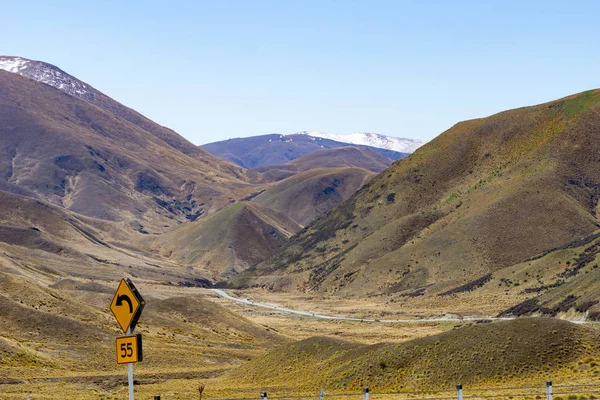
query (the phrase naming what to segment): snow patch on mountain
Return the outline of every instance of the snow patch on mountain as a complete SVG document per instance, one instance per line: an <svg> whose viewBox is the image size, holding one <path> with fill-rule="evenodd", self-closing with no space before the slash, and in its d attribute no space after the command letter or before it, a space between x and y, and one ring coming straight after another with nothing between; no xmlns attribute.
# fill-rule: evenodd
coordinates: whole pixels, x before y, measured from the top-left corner
<svg viewBox="0 0 600 400"><path fill-rule="evenodd" d="M320 132L305 132L298 132L304 134L310 137L327 139L350 144L363 145L391 150L404 153L412 153L426 142L418 140L413 139L388 136L376 133L363 132L352 134L332 134Z"/></svg>
<svg viewBox="0 0 600 400"><path fill-rule="evenodd" d="M0 57L0 69L13 73L19 73L22 69L26 68L26 66L29 61L18 57L10 58Z"/></svg>
<svg viewBox="0 0 600 400"><path fill-rule="evenodd" d="M0 56L0 69L23 76L30 79L43 83L56 88L72 96L85 100L90 100L95 96L86 84L54 66L43 62L30 60L24 58L18 57Z"/></svg>

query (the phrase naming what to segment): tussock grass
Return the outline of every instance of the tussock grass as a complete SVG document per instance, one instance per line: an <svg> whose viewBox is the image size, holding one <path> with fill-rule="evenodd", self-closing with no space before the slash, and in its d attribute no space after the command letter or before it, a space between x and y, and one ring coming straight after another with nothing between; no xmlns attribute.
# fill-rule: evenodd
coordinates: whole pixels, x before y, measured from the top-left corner
<svg viewBox="0 0 600 400"><path fill-rule="evenodd" d="M330 391L360 391L363 386L368 386L374 391L452 389L454 384L459 382L474 387L506 383L543 382L544 377L570 375L578 379L587 379L594 376L591 365L600 355L599 334L596 330L559 320L535 318L468 326L432 336L401 343L383 343L372 345L362 345L322 337L312 338L280 347L232 372L225 380L231 384L239 380L251 381L258 387L287 387L302 391L320 387Z"/></svg>

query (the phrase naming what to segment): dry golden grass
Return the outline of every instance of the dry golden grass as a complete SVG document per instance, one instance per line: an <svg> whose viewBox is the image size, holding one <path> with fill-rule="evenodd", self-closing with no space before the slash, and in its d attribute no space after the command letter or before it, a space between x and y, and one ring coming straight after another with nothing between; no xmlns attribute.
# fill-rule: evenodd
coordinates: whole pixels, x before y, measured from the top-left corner
<svg viewBox="0 0 600 400"><path fill-rule="evenodd" d="M491 317L528 297L517 288L512 288L507 292L505 287L498 287L496 281L490 283L481 290L470 291L450 296L420 296L416 297L402 296L376 296L363 298L316 294L273 292L257 288L235 291L241 298L250 298L263 303L272 304L297 310L301 310L368 319L412 319L427 318L449 314L476 317ZM254 307L235 304L241 313L245 310L250 313L273 313L272 310L263 311ZM224 305L227 300L215 300Z"/></svg>
<svg viewBox="0 0 600 400"><path fill-rule="evenodd" d="M55 289L0 272L0 324L0 398L16 398L31 393L33 398L54 398L57 388L69 398L116 398L123 390L123 383L126 379L126 368L115 363L114 338L122 335L108 308L112 294L90 290L99 288L79 280L80 285L67 282L56 286L64 289ZM263 353L267 347L287 340L272 330L248 320L196 294L194 290L182 293L163 285L138 285L146 301L146 308L136 331L144 335L144 361L135 366L135 376L141 385L161 385L173 379L190 381L214 377ZM108 288L116 289L116 282L106 283Z"/></svg>
<svg viewBox="0 0 600 400"><path fill-rule="evenodd" d="M470 327L470 323L448 322L403 325L334 321L287 315L219 299L205 289L178 287L144 283L137 285L149 302L137 329L144 334L145 360L134 366L137 398L149 398L158 393L165 399L194 399L199 384L206 383L205 398L242 397L255 398L261 390L269 390L274 396L286 393L316 393L323 386L328 392L353 390L359 394L361 385L368 384L373 390L440 387L452 389L457 380L472 386L538 384L549 377L556 381L593 381L597 374L597 346L588 339L599 335L585 328L583 333L553 322L540 333L523 327L498 330L493 343L485 342L494 336L480 331L498 324ZM66 398L89 399L116 399L126 396L126 368L114 362L113 339L120 334L107 309L111 294L84 290L54 289L33 286L14 277L4 288L23 308L25 317L34 311L61 315L107 337L99 342L90 342L85 336L64 340L49 333L41 339L19 336L19 330L12 330L10 343L34 357L13 359L9 364L0 362L0 382L23 381L28 383L0 384L0 399L16 399L31 395L33 399L51 399L59 391ZM413 305L381 304L378 298L348 300L297 295L289 296L253 290L239 295L292 308L367 317L389 312L386 318L414 316L426 310L415 301ZM498 364L491 375L477 378L473 373L475 367L486 361L486 357L494 357ZM517 351L541 357L542 361L512 362L509 356ZM546 355L542 346L553 345L544 335L557 335L561 342ZM564 358L544 369L544 360L557 355ZM397 364L403 357L411 365L410 374ZM471 345L456 349L459 339L469 341ZM41 310L34 310L34 305L47 300ZM270 351L283 344L283 350L277 353ZM431 355L429 365L420 358ZM49 358L50 364L40 363L42 357ZM479 358L470 355L469 351L481 353ZM262 375L271 377L266 381L260 379ZM310 339L316 336L327 336L322 339Z"/></svg>
<svg viewBox="0 0 600 400"><path fill-rule="evenodd" d="M375 391L422 390L449 389L457 382L476 387L511 383L516 384L539 381L545 376L569 376L575 379L598 379L599 368L596 361L600 355L600 331L554 319L520 319L478 325L473 324L436 335L401 343L381 343L373 345L363 345L322 337L312 338L284 345L234 371L224 381L232 382L247 379L262 387L286 388L304 391L321 386L330 391L359 391L364 385Z"/></svg>

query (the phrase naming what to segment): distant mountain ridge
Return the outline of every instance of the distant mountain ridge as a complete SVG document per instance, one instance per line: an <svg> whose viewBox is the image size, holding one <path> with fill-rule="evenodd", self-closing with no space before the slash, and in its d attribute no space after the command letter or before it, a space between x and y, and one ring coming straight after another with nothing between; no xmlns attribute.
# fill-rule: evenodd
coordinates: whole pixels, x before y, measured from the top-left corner
<svg viewBox="0 0 600 400"><path fill-rule="evenodd" d="M290 135L272 134L230 139L200 146L205 150L214 155L248 169L277 165L282 165L302 156L326 149L331 149L350 146L347 142L342 142L320 137L314 137L304 133L298 133ZM379 148L367 145L357 144L350 144L355 147L370 149L394 161L408 156L409 152L401 152L385 148Z"/></svg>
<svg viewBox="0 0 600 400"><path fill-rule="evenodd" d="M384 135L378 133L362 132L351 134L333 134L321 132L309 132L305 131L300 133L312 137L326 139L356 145L360 145L396 151L402 153L413 153L426 142L420 140L405 138L395 137Z"/></svg>
<svg viewBox="0 0 600 400"><path fill-rule="evenodd" d="M424 143L418 140L394 137L373 133L361 133L345 135L306 131L290 135L275 134L229 140L196 146L170 129L154 123L135 111L115 101L91 86L49 63L12 56L0 56L0 70L11 72L56 88L67 94L97 106L143 128L177 149L188 155L201 158L206 156L202 149L245 168L252 168L270 165L283 164L305 154L322 149L347 146L349 144L362 147L369 147L383 155L394 160L398 160L413 152ZM313 142L313 146L301 145L302 150L296 149L295 144L281 150L273 148L271 152L283 151L283 155L276 159L274 155L267 157L268 161L262 162L261 157L257 158L254 138L265 138L270 143L280 141L287 143L304 142L299 135L303 135ZM231 145L233 140L246 142L250 139L250 144L247 150L253 154L248 161L238 152L231 153L219 145L225 142ZM241 171L225 171L239 175Z"/></svg>

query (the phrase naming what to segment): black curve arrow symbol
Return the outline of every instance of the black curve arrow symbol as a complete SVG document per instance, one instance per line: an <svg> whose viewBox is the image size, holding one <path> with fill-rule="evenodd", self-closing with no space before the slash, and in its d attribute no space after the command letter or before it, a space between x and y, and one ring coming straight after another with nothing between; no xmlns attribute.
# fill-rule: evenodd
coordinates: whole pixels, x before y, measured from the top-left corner
<svg viewBox="0 0 600 400"><path fill-rule="evenodd" d="M123 301L127 302L129 306L130 313L133 313L133 305L131 300L127 294L122 294L124 295L119 295L117 296L115 305L117 306L121 306L123 305Z"/></svg>

